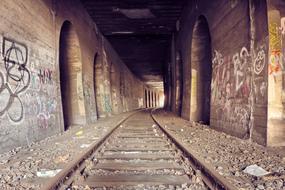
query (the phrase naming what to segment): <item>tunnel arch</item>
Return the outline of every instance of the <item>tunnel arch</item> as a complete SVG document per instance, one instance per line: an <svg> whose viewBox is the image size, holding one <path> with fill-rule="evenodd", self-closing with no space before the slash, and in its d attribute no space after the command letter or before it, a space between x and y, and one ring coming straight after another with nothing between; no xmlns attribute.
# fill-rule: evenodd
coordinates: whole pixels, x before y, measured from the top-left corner
<svg viewBox="0 0 285 190"><path fill-rule="evenodd" d="M193 30L191 48L191 84L190 117L191 121L200 121L206 124L210 124L210 119L211 81L212 70L211 55L211 39L207 19L202 15L197 18Z"/></svg>
<svg viewBox="0 0 285 190"><path fill-rule="evenodd" d="M64 124L64 130L67 130L70 126L77 125L84 125L86 122L86 117L84 100L82 80L82 68L81 51L78 36L76 31L74 27L70 21L65 21L61 26L59 46L59 59L60 79L61 97L62 101L62 105Z"/></svg>

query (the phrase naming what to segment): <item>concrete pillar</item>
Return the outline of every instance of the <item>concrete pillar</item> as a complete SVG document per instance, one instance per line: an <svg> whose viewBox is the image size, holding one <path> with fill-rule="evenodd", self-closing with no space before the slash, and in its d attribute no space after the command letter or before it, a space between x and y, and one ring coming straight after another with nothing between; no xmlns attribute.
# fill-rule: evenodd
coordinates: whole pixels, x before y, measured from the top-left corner
<svg viewBox="0 0 285 190"><path fill-rule="evenodd" d="M285 38L279 30L281 28L281 16L279 10L268 10L269 44L269 50L268 81L268 113L267 146L285 146L285 122L284 117L285 103L285 97L284 93L285 89L284 73L282 72L284 61L282 58L282 50L285 51L285 46L284 41L282 45L282 37ZM282 18L283 20L285 17Z"/></svg>

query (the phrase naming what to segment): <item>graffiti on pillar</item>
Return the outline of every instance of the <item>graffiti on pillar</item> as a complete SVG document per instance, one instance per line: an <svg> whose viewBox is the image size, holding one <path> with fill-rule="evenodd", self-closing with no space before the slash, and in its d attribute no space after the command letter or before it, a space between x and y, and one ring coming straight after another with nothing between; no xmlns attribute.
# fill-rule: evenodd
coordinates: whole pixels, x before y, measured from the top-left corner
<svg viewBox="0 0 285 190"><path fill-rule="evenodd" d="M259 75L263 70L265 66L266 62L265 53L264 49L260 49L257 53L257 55L254 60L254 70L255 74Z"/></svg>
<svg viewBox="0 0 285 190"><path fill-rule="evenodd" d="M281 64L282 59L281 48L281 33L279 25L279 23L275 22L273 22L269 24L269 42L271 51L269 61L269 74L275 75L279 73L281 70L282 65Z"/></svg>
<svg viewBox="0 0 285 190"><path fill-rule="evenodd" d="M279 24L274 22L272 23L270 23L269 28L269 41L270 47L272 51L277 51L281 49L281 40L280 33L281 33L278 26L279 26Z"/></svg>
<svg viewBox="0 0 285 190"><path fill-rule="evenodd" d="M107 113L111 113L112 111L111 100L109 95L104 95L103 98L104 108Z"/></svg>
<svg viewBox="0 0 285 190"><path fill-rule="evenodd" d="M252 77L252 84L253 100L255 104L264 104L266 101L267 82L265 78L265 75L267 75L266 65L267 65L268 56L266 52L268 52L267 47L266 49L267 46L263 44L268 44L268 43L267 39L265 43L265 41L260 44L254 51L252 54L253 68L254 74Z"/></svg>
<svg viewBox="0 0 285 190"><path fill-rule="evenodd" d="M8 118L12 121L17 123L23 120L24 114L24 109L21 97L20 97L22 93L26 91L30 84L30 72L27 68L28 53L28 49L26 45L4 37L2 44L2 53L4 64L4 68L0 74L0 116L3 116L7 114Z"/></svg>
<svg viewBox="0 0 285 190"><path fill-rule="evenodd" d="M277 50L278 51L272 51L270 56L269 67L269 74L271 74L275 75L281 71L282 59L281 51Z"/></svg>
<svg viewBox="0 0 285 190"><path fill-rule="evenodd" d="M239 53L234 54L233 59L234 68L235 82L235 89L237 96L248 96L250 92L249 86L250 84L249 75L247 74L249 70L249 64L250 56L248 51L244 46Z"/></svg>
<svg viewBox="0 0 285 190"><path fill-rule="evenodd" d="M250 126L251 108L249 104L251 91L253 87L255 92L260 97L264 97L264 99L260 98L260 101L265 101L267 85L264 79L261 75L267 63L266 52L265 46L261 46L256 49L257 54L250 53L246 47L243 47L234 54L224 55L221 51L215 50L213 54L212 67L211 100L211 103L215 111L213 113L213 117L218 118L216 122L216 126L226 127L225 123L229 124L239 131L245 138L248 138L250 131ZM251 83L253 79L251 73L255 74L262 80L254 81L252 85Z"/></svg>
<svg viewBox="0 0 285 190"><path fill-rule="evenodd" d="M94 92L92 85L92 83L88 81L87 77L84 76L84 95L87 108L87 109L89 112L91 122L92 122L96 121L97 117L97 113L96 108L94 95L93 95L92 91Z"/></svg>

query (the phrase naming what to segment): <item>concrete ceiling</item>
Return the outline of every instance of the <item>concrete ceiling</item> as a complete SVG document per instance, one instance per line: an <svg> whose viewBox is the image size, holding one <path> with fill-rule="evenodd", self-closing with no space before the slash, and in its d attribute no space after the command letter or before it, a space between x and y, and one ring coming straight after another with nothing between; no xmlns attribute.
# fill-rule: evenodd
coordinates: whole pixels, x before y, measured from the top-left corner
<svg viewBox="0 0 285 190"><path fill-rule="evenodd" d="M126 63L130 70L142 80L153 87L162 88L163 82L163 75L165 66L169 60L171 39L171 35L176 29L176 23L180 16L186 0L81 0L81 1L100 30L107 38L111 43L122 59Z"/></svg>

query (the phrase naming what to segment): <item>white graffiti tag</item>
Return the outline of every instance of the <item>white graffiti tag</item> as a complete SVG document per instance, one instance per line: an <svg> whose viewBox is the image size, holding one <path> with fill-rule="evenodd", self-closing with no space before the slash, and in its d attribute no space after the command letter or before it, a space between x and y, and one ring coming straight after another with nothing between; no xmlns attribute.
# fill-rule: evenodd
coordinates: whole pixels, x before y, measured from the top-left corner
<svg viewBox="0 0 285 190"><path fill-rule="evenodd" d="M248 61L249 55L248 50L244 47L243 47L240 52L241 53L236 53L233 57L234 69L234 73L236 77L236 91L238 91L242 86L244 82L244 77L245 73L244 71L247 64L247 59Z"/></svg>
<svg viewBox="0 0 285 190"><path fill-rule="evenodd" d="M263 49L261 50L257 53L256 59L255 57L254 62L254 70L255 74L259 75L263 70L265 66L265 53Z"/></svg>

